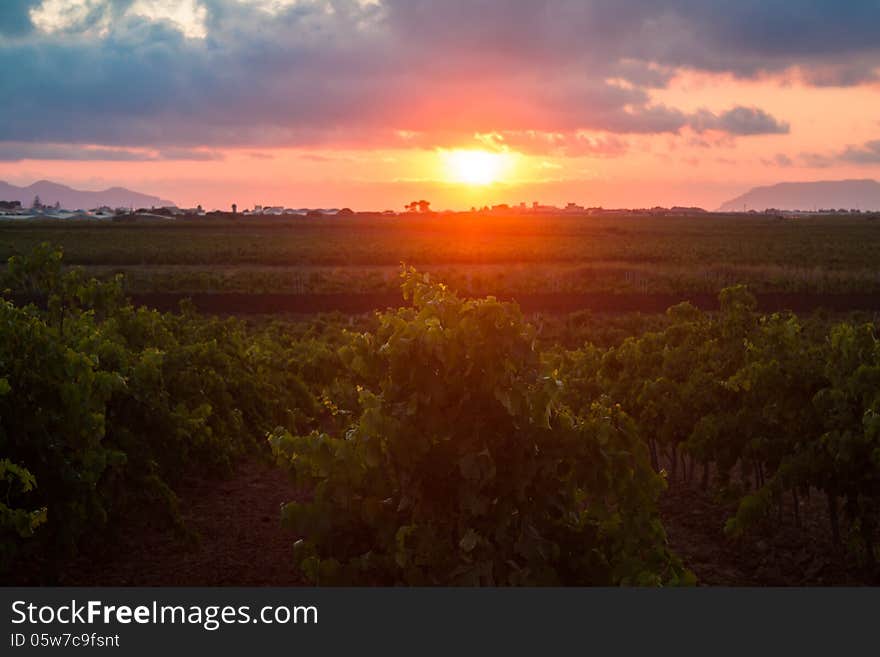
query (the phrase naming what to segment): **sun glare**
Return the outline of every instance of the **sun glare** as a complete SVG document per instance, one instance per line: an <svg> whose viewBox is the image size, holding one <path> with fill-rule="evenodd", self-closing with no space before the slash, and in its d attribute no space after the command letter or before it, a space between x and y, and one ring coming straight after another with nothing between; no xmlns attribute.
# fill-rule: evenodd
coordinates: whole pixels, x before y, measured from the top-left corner
<svg viewBox="0 0 880 657"><path fill-rule="evenodd" d="M511 166L511 159L509 153L497 153L480 150L454 150L442 152L447 177L450 181L473 185L487 185L497 182L503 178Z"/></svg>

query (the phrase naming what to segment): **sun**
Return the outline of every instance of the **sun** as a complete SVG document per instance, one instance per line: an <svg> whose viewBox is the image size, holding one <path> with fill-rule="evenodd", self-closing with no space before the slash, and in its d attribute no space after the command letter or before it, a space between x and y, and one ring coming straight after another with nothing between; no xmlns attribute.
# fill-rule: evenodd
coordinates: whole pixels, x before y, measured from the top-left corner
<svg viewBox="0 0 880 657"><path fill-rule="evenodd" d="M503 178L511 166L511 159L508 153L479 150L470 150L459 149L448 151L443 151L442 155L447 179L451 181L471 185L487 185L497 182Z"/></svg>

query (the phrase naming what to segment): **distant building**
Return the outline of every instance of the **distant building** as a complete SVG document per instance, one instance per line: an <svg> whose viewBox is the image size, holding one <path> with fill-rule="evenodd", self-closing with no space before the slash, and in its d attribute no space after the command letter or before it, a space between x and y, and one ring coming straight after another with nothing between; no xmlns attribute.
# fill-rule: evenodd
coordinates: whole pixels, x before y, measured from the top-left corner
<svg viewBox="0 0 880 657"><path fill-rule="evenodd" d="M205 211L200 204L196 208L184 208L180 209L172 208L172 210L178 210L172 214L179 214L185 216L205 216Z"/></svg>

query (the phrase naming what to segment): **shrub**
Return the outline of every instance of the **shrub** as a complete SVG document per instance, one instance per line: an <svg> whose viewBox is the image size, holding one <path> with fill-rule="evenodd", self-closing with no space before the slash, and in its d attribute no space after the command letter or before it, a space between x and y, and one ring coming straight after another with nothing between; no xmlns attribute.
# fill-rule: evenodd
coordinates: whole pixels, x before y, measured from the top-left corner
<svg viewBox="0 0 880 657"><path fill-rule="evenodd" d="M664 483L651 469L644 444L638 440L630 419L616 406L596 403L581 417L557 403L561 382L543 367L534 345L535 333L516 307L493 299L465 300L412 271L404 272L403 291L415 307L383 313L377 333L356 334L339 354L356 380L360 380L358 409L350 425L343 431L296 436L278 429L269 438L276 454L300 483L314 491L312 501L286 504L282 517L305 538L296 543L295 557L301 569L318 584L493 585L652 585L683 582L690 577L669 552L654 503Z"/></svg>

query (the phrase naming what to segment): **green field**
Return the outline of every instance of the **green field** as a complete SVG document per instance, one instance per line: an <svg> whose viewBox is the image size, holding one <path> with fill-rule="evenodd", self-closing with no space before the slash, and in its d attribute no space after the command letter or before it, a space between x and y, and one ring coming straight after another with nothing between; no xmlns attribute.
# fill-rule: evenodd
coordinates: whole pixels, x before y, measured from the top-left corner
<svg viewBox="0 0 880 657"><path fill-rule="evenodd" d="M259 220L254 219L104 222L0 222L0 258L27 252L42 241L63 247L67 265L80 265L99 277L124 271L129 292L380 292L397 290L400 262L412 264L439 277L455 289L474 294L495 293L561 292L714 293L732 284L745 283L755 292L880 293L880 219L871 215L812 216L792 219L761 215L709 215L701 217L619 216L526 216L492 217L463 214L426 217L383 217L369 216Z"/></svg>

